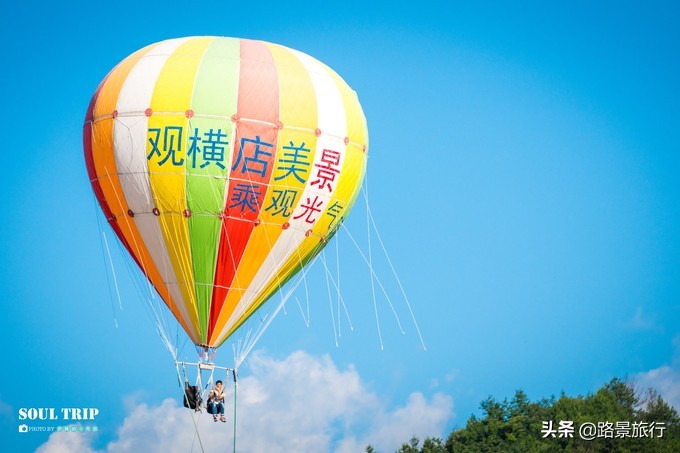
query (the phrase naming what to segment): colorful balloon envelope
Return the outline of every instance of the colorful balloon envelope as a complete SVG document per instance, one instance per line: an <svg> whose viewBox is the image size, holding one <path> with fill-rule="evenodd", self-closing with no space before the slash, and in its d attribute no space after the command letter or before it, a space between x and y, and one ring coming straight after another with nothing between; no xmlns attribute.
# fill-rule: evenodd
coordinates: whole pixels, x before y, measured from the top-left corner
<svg viewBox="0 0 680 453"><path fill-rule="evenodd" d="M325 246L350 210L359 192L366 166L368 137L365 119L356 95L334 71L306 54L272 43L223 37L194 37L169 40L150 45L127 57L110 72L97 88L86 114L83 137L86 166L96 198L117 236L194 343L211 349L219 346Z"/></svg>

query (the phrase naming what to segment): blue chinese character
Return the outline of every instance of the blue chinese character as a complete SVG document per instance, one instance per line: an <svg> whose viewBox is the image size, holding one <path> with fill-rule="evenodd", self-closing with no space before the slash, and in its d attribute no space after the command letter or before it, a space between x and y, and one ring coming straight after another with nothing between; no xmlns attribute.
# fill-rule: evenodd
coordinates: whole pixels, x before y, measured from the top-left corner
<svg viewBox="0 0 680 453"><path fill-rule="evenodd" d="M196 127L193 131L193 135L189 137L190 143L191 141L190 147L187 153L188 157L191 157L192 161L192 168L196 168L196 158L199 152L201 154L201 150L198 144L203 140L199 136L199 132Z"/></svg>
<svg viewBox="0 0 680 453"><path fill-rule="evenodd" d="M241 165L240 173L252 172L260 174L264 178L266 174L269 161L261 159L262 156L271 157L273 153L262 150L261 147L266 147L270 148L274 145L270 143L264 142L260 140L259 134L255 139L241 138L238 154L231 171L234 171ZM254 144L254 149L249 157L245 152L245 148L247 143Z"/></svg>
<svg viewBox="0 0 680 453"><path fill-rule="evenodd" d="M151 160L155 155L162 159L158 163L159 166L164 165L170 158L172 166L181 166L184 162L184 158L177 158L176 154L182 152L182 127L176 126L166 126L163 131L163 138L162 146L160 146L161 132L161 128L152 128L148 130L149 134L148 141L151 145L152 149L147 156L147 160ZM163 152L166 155L163 157Z"/></svg>
<svg viewBox="0 0 680 453"><path fill-rule="evenodd" d="M276 181L280 180L292 174L300 183L305 183L307 179L303 179L298 172L308 173L309 161L308 163L310 149L305 148L305 144L304 142L299 146L297 148L291 140L289 146L283 146L283 150L288 150L291 152L283 152L283 158L277 161L281 164L288 164L286 165L278 165L277 170L286 171L283 175L278 176L273 179Z"/></svg>
<svg viewBox="0 0 680 453"><path fill-rule="evenodd" d="M148 130L149 134L154 133L156 137L148 137L148 140L152 147L151 152L147 156L147 160L151 160L151 157L156 153L160 158L161 154L158 144L160 137L161 128L152 128Z"/></svg>
<svg viewBox="0 0 680 453"><path fill-rule="evenodd" d="M205 139L204 140L203 157L205 162L200 166L203 168L213 162L222 169L226 169L222 162L224 158L225 149L224 145L230 144L226 140L227 134L222 132L221 129L217 129L216 133L212 128L204 134Z"/></svg>
<svg viewBox="0 0 680 453"><path fill-rule="evenodd" d="M273 190L274 194L271 204L265 208L265 212L274 209L271 216L282 215L289 218L290 214L290 209L292 209L297 196L297 191L285 189L287 190Z"/></svg>
<svg viewBox="0 0 680 453"><path fill-rule="evenodd" d="M226 140L227 134L220 129L215 130L211 129L203 134L203 139L199 137L199 131L197 128L193 130L193 134L189 139L191 143L188 154L192 159L192 168L196 168L196 157L202 152L204 161L199 168L205 168L213 162L222 169L226 169L223 163L225 151L225 145L230 144ZM203 141L203 150L198 144Z"/></svg>
<svg viewBox="0 0 680 453"><path fill-rule="evenodd" d="M250 184L239 183L233 190L231 200L234 203L228 208L240 207L241 212L244 212L246 208L253 212L257 212L258 206L258 197L261 193L258 187Z"/></svg>

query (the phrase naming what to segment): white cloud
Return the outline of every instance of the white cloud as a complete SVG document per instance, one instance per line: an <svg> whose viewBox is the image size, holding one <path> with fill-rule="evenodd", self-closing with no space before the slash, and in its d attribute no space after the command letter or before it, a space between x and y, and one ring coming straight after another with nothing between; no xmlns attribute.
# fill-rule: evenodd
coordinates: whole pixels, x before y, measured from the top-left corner
<svg viewBox="0 0 680 453"><path fill-rule="evenodd" d="M378 395L366 388L355 369L339 370L328 356L314 357L299 350L283 360L277 360L257 351L249 361L249 375L239 380L237 449L256 452L281 451L327 451L350 452L363 451L368 442L381 451L393 451L412 436L442 436L445 425L453 415L453 402L450 396L438 392L429 399L420 392L412 393L404 405L390 410ZM103 453L148 452L200 451L193 424L191 411L179 406L177 400L167 399L158 406L134 405L118 430L116 439L109 443ZM209 415L203 413L197 420L201 441L206 452L230 450L233 442L231 404L226 403L228 424L214 423ZM42 453L69 451L92 452L92 436L79 433L53 433L38 451Z"/></svg>
<svg viewBox="0 0 680 453"><path fill-rule="evenodd" d="M664 330L656 323L656 316L653 314L645 313L642 307L638 306L632 318L627 321L623 326L625 328L629 330L638 331L654 331L661 332Z"/></svg>
<svg viewBox="0 0 680 453"><path fill-rule="evenodd" d="M676 410L680 411L680 334L674 337L673 341L674 349L674 356L670 364L645 372L639 373L634 376L640 387L644 389L651 387L657 391L667 403L673 406Z"/></svg>
<svg viewBox="0 0 680 453"><path fill-rule="evenodd" d="M14 427L14 423L16 419L13 416L14 412L13 407L3 401L0 395L0 429L9 429L10 426Z"/></svg>
<svg viewBox="0 0 680 453"><path fill-rule="evenodd" d="M380 451L394 451L403 443L408 442L412 435L418 436L422 441L427 435L431 436L436 435L442 437L443 423L451 416L452 402L450 397L440 393L435 394L429 403L421 393L412 393L409 397L407 404L391 412L376 411L372 430L359 442L354 439L347 439L339 446L338 451L354 452L363 451L368 442ZM433 427L438 427L436 432L431 431Z"/></svg>
<svg viewBox="0 0 680 453"><path fill-rule="evenodd" d="M459 369L454 369L448 373L444 376L443 381L445 384L449 384L460 377L461 374ZM438 388L441 384L441 380L438 378L433 378L430 384L430 388L435 389L433 388Z"/></svg>
<svg viewBox="0 0 680 453"><path fill-rule="evenodd" d="M673 406L676 410L680 411L680 371L669 366L663 366L644 373L641 373L636 376L636 380L641 388L644 389L651 387L657 391L667 403Z"/></svg>
<svg viewBox="0 0 680 453"><path fill-rule="evenodd" d="M93 433L81 433L55 433L50 436L47 443L39 447L36 451L36 453L70 453L74 452L85 453L94 453L94 451L91 447L91 443L94 437Z"/></svg>

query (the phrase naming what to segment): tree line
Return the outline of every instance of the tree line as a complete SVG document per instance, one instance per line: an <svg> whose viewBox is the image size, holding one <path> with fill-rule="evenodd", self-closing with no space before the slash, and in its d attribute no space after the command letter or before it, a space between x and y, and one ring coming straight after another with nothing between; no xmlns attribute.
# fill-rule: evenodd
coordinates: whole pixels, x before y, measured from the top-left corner
<svg viewBox="0 0 680 453"><path fill-rule="evenodd" d="M595 392L584 396L569 397L563 391L559 398L553 396L532 402L522 390L517 390L511 400L497 401L491 396L481 402L482 417L471 416L464 427L453 430L446 439L428 437L422 442L415 436L401 446L397 453L505 452L553 452L557 451L578 452L680 452L680 418L677 411L652 389L637 393L634 383L614 378ZM366 453L375 453L375 449L370 444L366 448Z"/></svg>

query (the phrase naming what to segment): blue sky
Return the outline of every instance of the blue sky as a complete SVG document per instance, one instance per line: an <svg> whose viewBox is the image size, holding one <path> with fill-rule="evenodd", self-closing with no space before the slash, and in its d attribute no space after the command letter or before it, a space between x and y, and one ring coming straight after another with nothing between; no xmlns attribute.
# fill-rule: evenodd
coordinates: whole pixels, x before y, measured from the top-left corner
<svg viewBox="0 0 680 453"><path fill-rule="evenodd" d="M281 443L325 432L327 437L306 447L349 451L369 440L388 451L413 434L446 436L453 427L461 426L489 394L503 400L522 387L532 399L559 393L590 393L612 377L631 377L657 388L680 407L680 181L678 8L673 3L573 2L566 4L491 2L367 6L362 2L235 5L218 2L151 4L121 1L114 5L12 4L0 20L4 54L2 123L8 157L0 184L5 197L5 222L0 223L2 304L3 371L0 375L0 435L18 452L61 441L44 433L17 434L20 407L98 407L99 436L71 436L72 448L123 452L121 439L133 439L140 448L159 439L134 429L135 423L172 414L188 419L176 405L178 390L171 358L160 342L117 246L111 247L124 309L111 299L94 203L82 157L82 122L90 97L102 77L125 56L152 42L179 36L220 35L266 40L301 50L331 66L357 91L367 118L370 138L368 176L370 207L415 313L428 348L424 352L385 260L375 265L393 297L406 333L401 335L384 299L377 299L384 349L380 349L368 274L346 235L339 235L344 293L355 331L344 330L336 348L324 275L318 268L311 273L311 327L306 327L296 305L288 305L259 343L257 353L242 373L243 417L259 420L268 413L299 420L282 436L244 420L241 446L265 432ZM287 398L303 389L319 401L317 424L305 424ZM358 203L346 226L366 250L365 204ZM269 405L254 402L265 390L272 394ZM315 382L305 370L316 370L327 379ZM357 411L374 415L372 423L362 423ZM217 354L224 363L232 360L230 350Z"/></svg>

